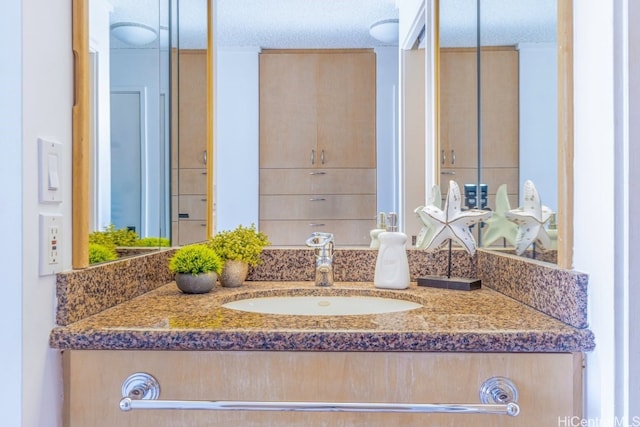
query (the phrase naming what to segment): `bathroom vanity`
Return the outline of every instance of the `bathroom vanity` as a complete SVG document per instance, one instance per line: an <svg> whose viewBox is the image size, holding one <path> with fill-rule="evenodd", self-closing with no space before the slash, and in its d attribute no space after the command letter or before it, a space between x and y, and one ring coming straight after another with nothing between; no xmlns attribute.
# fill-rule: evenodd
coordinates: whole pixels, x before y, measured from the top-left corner
<svg viewBox="0 0 640 427"><path fill-rule="evenodd" d="M172 282L101 312L53 330L50 345L63 351L65 382L65 426L175 426L180 425L241 426L401 426L424 425L453 426L529 426L556 425L559 418L581 415L583 353L595 347L591 331L565 323L488 287L469 292L417 287L414 282L407 290L378 290L369 282L339 282L330 288L316 288L311 281L254 281L233 289L218 288L205 295L184 295ZM507 377L518 390L519 415L472 413L336 412L332 409L319 412L159 409L120 410L123 382L135 373L150 373L159 383L158 402L175 401L193 403L212 401L359 403L479 405L481 384L494 377ZM359 315L288 315L247 312L223 307L224 303L254 297L301 295L400 298L422 306L408 311Z"/></svg>

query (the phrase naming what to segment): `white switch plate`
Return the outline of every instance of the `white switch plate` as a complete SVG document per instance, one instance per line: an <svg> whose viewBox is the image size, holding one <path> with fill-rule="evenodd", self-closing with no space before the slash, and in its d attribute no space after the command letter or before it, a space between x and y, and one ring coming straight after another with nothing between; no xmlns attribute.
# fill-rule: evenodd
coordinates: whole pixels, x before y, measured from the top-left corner
<svg viewBox="0 0 640 427"><path fill-rule="evenodd" d="M63 230L62 225L62 215L56 214L39 214L40 247L39 272L40 276L51 275L62 271L61 246L62 234Z"/></svg>
<svg viewBox="0 0 640 427"><path fill-rule="evenodd" d="M62 158L62 144L38 138L38 148L39 188L39 199L40 203L58 203L62 202L61 174L62 170L61 164Z"/></svg>

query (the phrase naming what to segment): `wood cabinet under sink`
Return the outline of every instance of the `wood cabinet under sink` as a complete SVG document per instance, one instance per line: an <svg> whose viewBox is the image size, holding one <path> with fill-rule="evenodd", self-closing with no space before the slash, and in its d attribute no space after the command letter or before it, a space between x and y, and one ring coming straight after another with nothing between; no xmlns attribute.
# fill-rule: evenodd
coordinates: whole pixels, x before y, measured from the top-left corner
<svg viewBox="0 0 640 427"><path fill-rule="evenodd" d="M64 352L65 394L65 427L223 426L368 426L497 426L533 427L558 425L558 421L581 415L582 353L450 353L372 352L151 351L99 350L72 350ZM501 376L511 379L518 388L521 412L518 416L473 414L366 413L308 412L257 412L182 410L133 410L125 413L119 409L122 382L135 372L147 372L158 380L161 389L159 400L228 400L423 403L479 403L479 387L488 377Z"/></svg>

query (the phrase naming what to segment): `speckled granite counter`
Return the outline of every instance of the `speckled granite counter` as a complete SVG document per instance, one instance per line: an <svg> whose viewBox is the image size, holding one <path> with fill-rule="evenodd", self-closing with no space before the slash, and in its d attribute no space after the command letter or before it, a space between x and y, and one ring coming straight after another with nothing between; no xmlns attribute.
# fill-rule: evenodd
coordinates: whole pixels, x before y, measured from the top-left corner
<svg viewBox="0 0 640 427"><path fill-rule="evenodd" d="M51 347L62 349L218 350L323 351L518 352L563 352L588 351L594 348L594 336L588 329L577 329L488 288L469 292L422 288L413 285L406 291L377 290L371 283L355 282L337 283L333 288L317 288L310 282L247 282L242 287L233 289L216 288L210 293L202 295L186 295L181 293L173 282L82 320L53 330L50 337ZM337 295L348 294L392 296L421 303L424 307L409 311L383 314L350 316L291 316L258 314L222 308L223 303L256 295Z"/></svg>

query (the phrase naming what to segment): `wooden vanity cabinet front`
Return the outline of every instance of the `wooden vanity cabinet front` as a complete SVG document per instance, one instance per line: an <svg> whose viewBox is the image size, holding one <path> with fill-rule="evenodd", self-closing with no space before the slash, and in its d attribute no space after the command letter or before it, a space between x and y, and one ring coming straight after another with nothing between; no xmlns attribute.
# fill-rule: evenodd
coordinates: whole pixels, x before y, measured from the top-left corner
<svg viewBox="0 0 640 427"><path fill-rule="evenodd" d="M64 370L64 427L81 427L257 426L264 427L287 426L363 426L370 427L409 426L489 426L494 427L509 426L526 427L557 426L559 422L581 416L582 353L447 353L329 352L159 351L110 351L72 350L63 352ZM494 376L508 377L518 386L520 411L519 416L473 414L370 413L338 412L259 412L180 410L133 410L125 413L119 409L122 383L128 376L138 372L150 373L159 381L161 400L225 400L414 403L462 403L479 404L479 387L487 379Z"/></svg>

